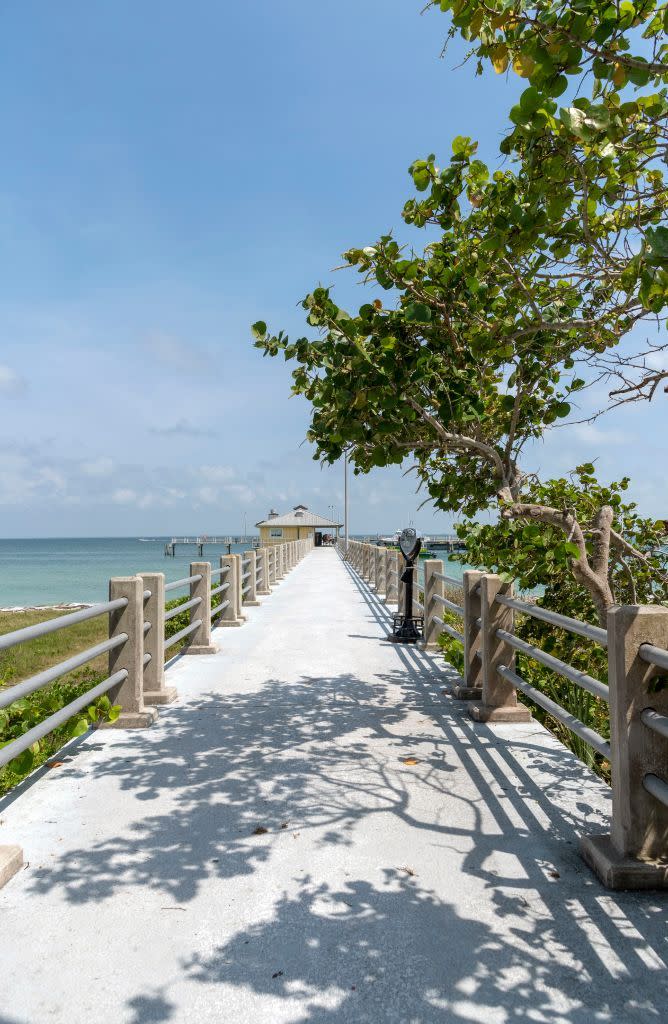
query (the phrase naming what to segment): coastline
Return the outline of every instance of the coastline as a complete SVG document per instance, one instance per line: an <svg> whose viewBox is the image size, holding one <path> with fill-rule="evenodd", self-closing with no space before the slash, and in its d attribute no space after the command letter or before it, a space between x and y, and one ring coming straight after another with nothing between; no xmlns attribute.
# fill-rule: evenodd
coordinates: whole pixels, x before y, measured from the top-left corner
<svg viewBox="0 0 668 1024"><path fill-rule="evenodd" d="M54 611L73 611L94 606L92 602L74 602L70 603L39 605L11 606L4 607L0 607L0 614L29 612Z"/></svg>

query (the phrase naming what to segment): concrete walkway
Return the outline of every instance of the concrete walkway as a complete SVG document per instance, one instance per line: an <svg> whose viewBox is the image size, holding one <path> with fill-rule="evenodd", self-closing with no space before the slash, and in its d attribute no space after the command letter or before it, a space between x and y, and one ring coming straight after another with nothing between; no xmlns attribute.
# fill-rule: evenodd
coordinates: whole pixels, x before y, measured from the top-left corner
<svg viewBox="0 0 668 1024"><path fill-rule="evenodd" d="M161 711L158 725L147 731L95 733L0 810L0 842L21 842L29 865L0 892L0 1024L93 1024L337 1022L411 1024L531 1021L547 1024L652 1023L668 1020L668 928L665 896L607 894L575 852L578 831L605 831L608 791L539 726L474 726L444 689L449 678L441 660L383 642L388 612L330 550L315 550L239 628L216 631L221 653L211 658L181 658L169 673L180 701Z"/></svg>

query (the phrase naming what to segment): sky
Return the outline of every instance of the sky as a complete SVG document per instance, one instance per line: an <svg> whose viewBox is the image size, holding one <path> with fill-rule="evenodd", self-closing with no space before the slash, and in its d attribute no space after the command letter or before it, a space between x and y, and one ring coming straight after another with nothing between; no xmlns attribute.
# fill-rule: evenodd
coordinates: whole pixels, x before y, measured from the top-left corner
<svg viewBox="0 0 668 1024"><path fill-rule="evenodd" d="M248 326L259 318L292 334L305 330L298 301L317 284L333 284L338 302L356 307L365 300L356 274L335 271L345 248L371 243L389 228L408 238L399 213L411 190L407 169L413 159L435 152L445 163L455 134L479 139L479 156L495 165L508 111L524 85L519 79L475 74L473 65L460 66L467 47L455 41L441 57L449 19L434 12L421 15L424 0L339 0L334 6L305 0L259 0L242 4L219 0L115 0L111 5L87 1L7 0L0 14L3 54L0 64L0 115L4 139L0 179L0 536L118 536L236 532L264 517L271 506L283 511L300 502L327 516L331 504L340 519L343 501L343 467L321 468L304 439L309 417L307 402L290 397L290 367L253 349ZM593 424L561 428L528 455L529 467L552 476L597 456L602 479L632 474L631 495L647 514L666 516L665 447L668 403L662 397L650 406L635 406ZM449 531L452 517L418 505L425 499L396 468L351 479L351 533L389 532L412 521L425 532Z"/></svg>

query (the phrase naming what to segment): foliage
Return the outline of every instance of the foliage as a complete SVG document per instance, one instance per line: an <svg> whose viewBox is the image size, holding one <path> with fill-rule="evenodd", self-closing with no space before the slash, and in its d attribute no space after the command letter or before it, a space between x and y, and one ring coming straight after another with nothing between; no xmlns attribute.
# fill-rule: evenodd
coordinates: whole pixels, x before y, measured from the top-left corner
<svg viewBox="0 0 668 1024"><path fill-rule="evenodd" d="M629 483L628 477L604 487L595 480L593 464L587 463L578 467L570 478L561 478L542 483L535 479L530 480L528 498L535 503L570 508L579 520L591 519L602 505L612 507L623 541L642 556L629 558L621 546L614 548L608 561L609 584L617 602L623 604L668 603L668 551L663 548L665 528L662 523L638 515L636 503L624 499ZM453 553L453 561L465 561L500 575L523 590L531 591L537 588L542 591L541 605L583 619L595 618L596 610L592 601L577 585L572 573L570 562L575 552L562 531L550 525L530 520L501 519L492 525L467 521L459 525L457 531L466 548L466 553ZM593 543L589 539L590 555Z"/></svg>
<svg viewBox="0 0 668 1024"><path fill-rule="evenodd" d="M540 594L536 602L541 606L584 621L595 618L596 608L575 583L569 564L568 544L560 530L530 522L500 520L491 526L470 522L459 526L458 533L467 546L466 555L453 554L451 559L461 562L465 560L489 572L496 572L522 589L532 590ZM604 487L595 482L592 464L584 464L570 478L551 481L547 485L533 484L535 500L554 504L565 503L576 509L578 518L585 518L602 505L613 506L622 534L635 549L646 553L647 563L634 558L632 567L621 551L614 552L609 564L610 585L619 603L634 604L665 603L668 599L668 551L661 549L663 526L638 515L636 505L623 499L628 480ZM527 616L518 615L514 629L518 636L569 665L607 683L607 653L591 641ZM609 715L606 703L523 654L517 654L518 672L524 679L605 738L609 737ZM536 718L545 724L587 764L605 777L609 778L609 764L587 744L529 699L518 693L519 699L528 704Z"/></svg>
<svg viewBox="0 0 668 1024"><path fill-rule="evenodd" d="M316 446L315 457L334 463L345 451L358 473L401 461L412 454L418 477L437 507L471 517L498 500L507 519L536 518L562 531L571 545L571 569L578 582L592 598L601 618L614 599L608 583L607 558L610 545L625 546L613 525L614 509L602 505L589 521L579 522L564 505L541 504L531 498L532 478L521 469L520 456L528 441L539 437L571 412L571 396L585 385L574 364L613 345L639 314L635 292L619 287L584 289L580 281L550 276L536 222L525 217L525 182L510 172L497 172L487 184L488 170L472 158L476 147L467 139L455 139L450 167L441 173L431 159L410 169L418 189L431 189L427 200L406 204L406 218L416 224L437 223L443 232L419 257L405 252L389 234L372 246L348 250L344 259L370 282L393 294L391 306L377 298L352 315L335 304L329 288L317 287L302 303L309 325L319 330L319 338L290 340L282 331L272 336L264 322L254 324L255 343L267 354L296 359L293 392L304 395L314 407L308 437ZM466 214L463 196L480 187L483 199Z"/></svg>
<svg viewBox="0 0 668 1024"><path fill-rule="evenodd" d="M541 272L567 279L581 290L623 294L621 333L644 314L663 312L668 294L668 229L664 226L666 207L665 157L667 141L668 7L649 2L612 4L583 0L577 4L542 0L527 2L442 0L431 5L451 14L451 35L458 33L472 43L479 73L490 64L498 74L510 67L529 84L510 114L511 127L500 148L518 164L524 184L523 232L543 238L538 246L548 259ZM642 398L654 395L658 376L647 372L643 360L622 358L621 366L632 366L649 385ZM591 360L608 374L618 363L601 355ZM421 187L430 185L420 161ZM633 386L621 371L619 375L632 392ZM655 353L654 343L645 350Z"/></svg>
<svg viewBox="0 0 668 1024"><path fill-rule="evenodd" d="M46 718L85 693L104 678L103 674L84 669L31 694L14 702L7 709L0 709L0 748L23 735ZM103 695L88 706L85 711L74 716L12 760L5 768L0 769L0 794L9 790L71 739L84 734L91 726L103 721L114 721L120 712L120 706L112 706L108 696Z"/></svg>

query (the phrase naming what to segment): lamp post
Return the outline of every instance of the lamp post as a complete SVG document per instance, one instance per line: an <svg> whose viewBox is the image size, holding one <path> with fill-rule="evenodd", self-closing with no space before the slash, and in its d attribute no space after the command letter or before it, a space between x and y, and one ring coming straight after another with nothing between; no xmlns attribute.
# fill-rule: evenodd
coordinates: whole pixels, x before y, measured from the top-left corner
<svg viewBox="0 0 668 1024"><path fill-rule="evenodd" d="M346 453L344 457L344 530L345 552L345 557L348 558L349 536L349 507L348 484L348 457Z"/></svg>

